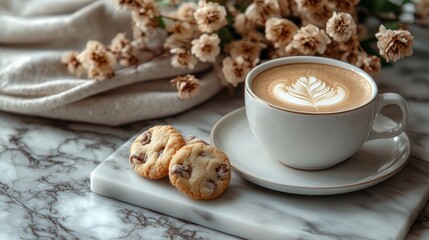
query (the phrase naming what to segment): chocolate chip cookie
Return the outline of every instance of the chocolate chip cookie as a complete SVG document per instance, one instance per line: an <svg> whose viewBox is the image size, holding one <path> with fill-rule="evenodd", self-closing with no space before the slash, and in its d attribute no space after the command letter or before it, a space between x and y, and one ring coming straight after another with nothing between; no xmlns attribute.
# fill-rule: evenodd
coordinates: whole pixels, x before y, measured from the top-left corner
<svg viewBox="0 0 429 240"><path fill-rule="evenodd" d="M150 179L159 179L168 175L169 164L173 156L179 149L185 145L185 142L181 134L171 126L155 126L145 131L137 137L131 146L130 151L129 162L133 170L140 176Z"/></svg>
<svg viewBox="0 0 429 240"><path fill-rule="evenodd" d="M184 138L186 146L187 145L189 145L195 143L200 142L206 145L211 145L202 139L200 138L198 138L192 135L189 135Z"/></svg>
<svg viewBox="0 0 429 240"><path fill-rule="evenodd" d="M208 200L216 198L226 190L231 180L231 165L226 155L220 150L210 145L208 145L202 142L197 142L195 143L186 145L176 153L170 163L169 170L169 181L181 192L192 199L201 200Z"/></svg>

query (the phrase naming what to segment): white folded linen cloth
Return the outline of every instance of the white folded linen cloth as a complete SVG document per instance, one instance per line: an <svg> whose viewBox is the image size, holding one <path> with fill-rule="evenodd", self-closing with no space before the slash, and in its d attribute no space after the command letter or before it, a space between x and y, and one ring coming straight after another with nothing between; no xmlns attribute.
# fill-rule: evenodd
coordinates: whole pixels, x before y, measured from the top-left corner
<svg viewBox="0 0 429 240"><path fill-rule="evenodd" d="M222 88L209 64L199 64L192 70L172 68L169 57L159 57L149 62L117 71L113 78L102 81L96 81L72 76L60 62L61 55L68 50L83 51L87 40L97 40L107 45L118 32L129 32L131 19L129 13L117 9L112 0L101 1L83 0L2 0L0 4L0 110L24 114L60 119L112 125L118 125L140 120L157 118L175 114L186 110L206 100L216 94ZM201 81L200 94L184 101L178 98L176 88L169 83L169 79L193 72ZM153 48L163 43L155 40L151 43Z"/></svg>

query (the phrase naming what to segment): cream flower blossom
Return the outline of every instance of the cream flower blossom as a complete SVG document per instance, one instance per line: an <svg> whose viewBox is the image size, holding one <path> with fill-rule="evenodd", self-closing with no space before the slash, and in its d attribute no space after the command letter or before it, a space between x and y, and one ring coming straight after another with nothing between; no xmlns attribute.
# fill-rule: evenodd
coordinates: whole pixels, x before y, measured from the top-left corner
<svg viewBox="0 0 429 240"><path fill-rule="evenodd" d="M380 58L376 56L370 55L361 49L355 49L355 50L347 52L346 51L340 59L343 61L347 62L356 66L367 72L368 74L372 75L376 75L380 72L381 66Z"/></svg>
<svg viewBox="0 0 429 240"><path fill-rule="evenodd" d="M363 24L358 24L357 27L357 37L359 41L363 41L367 40L369 36L368 35L368 31L367 27Z"/></svg>
<svg viewBox="0 0 429 240"><path fill-rule="evenodd" d="M224 76L226 81L233 86L236 87L239 83L244 82L246 76L249 71L256 65L240 56L233 59L230 57L226 57L222 62L223 67L222 68L222 72Z"/></svg>
<svg viewBox="0 0 429 240"><path fill-rule="evenodd" d="M139 49L145 49L150 39L153 34L153 32L142 31L139 27L137 27L134 21L131 25L132 33L133 37L133 41L131 43L134 48Z"/></svg>
<svg viewBox="0 0 429 240"><path fill-rule="evenodd" d="M139 1L140 0L115 0L115 2L118 7L118 8L130 11L133 10L138 10L139 6L140 6Z"/></svg>
<svg viewBox="0 0 429 240"><path fill-rule="evenodd" d="M178 91L178 97L181 99L187 99L194 96L198 95L200 88L200 81L193 75L188 75L184 76L180 76L173 79L170 82L175 85Z"/></svg>
<svg viewBox="0 0 429 240"><path fill-rule="evenodd" d="M375 35L378 40L377 45L380 55L385 58L387 62L391 62L391 61L395 62L404 57L413 55L413 37L408 30L394 30L386 29L382 24L379 29L379 32Z"/></svg>
<svg viewBox="0 0 429 240"><path fill-rule="evenodd" d="M197 6L195 3L191 2L184 2L186 3L182 3L177 10L176 15L177 13L177 18L183 21L190 23L194 23L195 21L194 14L197 8Z"/></svg>
<svg viewBox="0 0 429 240"><path fill-rule="evenodd" d="M292 39L298 28L294 23L286 19L280 18L271 18L266 21L265 28L265 35L266 39L272 42L275 48L285 47Z"/></svg>
<svg viewBox="0 0 429 240"><path fill-rule="evenodd" d="M236 32L240 34L241 35L243 39L255 42L266 42L265 36L257 30L257 27L255 23L248 18L245 14L241 13L235 16L233 26Z"/></svg>
<svg viewBox="0 0 429 240"><path fill-rule="evenodd" d="M299 11L301 19L304 25L312 24L319 27L323 27L327 21L332 15L335 8L335 5L331 2L327 0L310 0L312 1L304 0L295 0L297 6L297 10Z"/></svg>
<svg viewBox="0 0 429 240"><path fill-rule="evenodd" d="M241 56L245 59L247 60L248 59L252 60L254 59L258 59L262 50L262 49L266 47L264 44L258 42L254 42L247 40L244 39L240 40L234 41L228 44L228 51L231 57L234 58Z"/></svg>
<svg viewBox="0 0 429 240"><path fill-rule="evenodd" d="M183 38L183 37L176 34L171 34L173 35L168 36L164 42L163 47L167 49L182 48L186 48L190 47L191 41L190 43L190 39L186 38Z"/></svg>
<svg viewBox="0 0 429 240"><path fill-rule="evenodd" d="M291 56L306 55L301 52L301 51L296 48L295 49L292 43L289 43L284 49L286 50L284 51L286 55L284 56ZM282 53L280 50L279 53Z"/></svg>
<svg viewBox="0 0 429 240"><path fill-rule="evenodd" d="M337 43L338 47L337 47L338 49L337 50L345 52L346 51L352 51L356 49L360 48L360 43L357 35L352 35L350 39L344 42L331 42L331 44L333 43Z"/></svg>
<svg viewBox="0 0 429 240"><path fill-rule="evenodd" d="M338 11L343 12L350 13L350 14L355 12L355 8L357 4L358 4L360 0L332 0L332 1L335 5L335 9Z"/></svg>
<svg viewBox="0 0 429 240"><path fill-rule="evenodd" d="M208 2L208 3L204 0L200 1L197 9L194 14L195 19L199 30L206 33L211 33L221 28L227 24L226 15L226 11L225 7L218 4L219 3Z"/></svg>
<svg viewBox="0 0 429 240"><path fill-rule="evenodd" d="M279 8L280 15L283 17L287 17L291 15L292 15L291 8L291 4L290 0L278 0Z"/></svg>
<svg viewBox="0 0 429 240"><path fill-rule="evenodd" d="M144 15L140 15L138 12L134 11L132 13L133 24L148 35L149 35L153 34L158 26L157 22L152 18L150 18Z"/></svg>
<svg viewBox="0 0 429 240"><path fill-rule="evenodd" d="M256 30L252 30L254 31L249 31L247 34L242 37L244 40L248 40L254 42L259 42L268 44L270 42L265 38L264 34Z"/></svg>
<svg viewBox="0 0 429 240"><path fill-rule="evenodd" d="M254 31L256 28L255 24L247 18L245 14L241 13L239 14L238 14L234 17L234 21L233 26L236 32L242 35L246 35L249 31Z"/></svg>
<svg viewBox="0 0 429 240"><path fill-rule="evenodd" d="M426 21L429 16L429 0L419 0L416 7L416 15L421 19Z"/></svg>
<svg viewBox="0 0 429 240"><path fill-rule="evenodd" d="M85 71L81 63L77 58L78 54L78 52L74 51L68 51L64 53L61 58L61 63L64 64L67 68L68 72L77 76L78 78L82 76L85 72Z"/></svg>
<svg viewBox="0 0 429 240"><path fill-rule="evenodd" d="M170 33L175 34L179 37L187 38L191 38L193 33L193 30L191 24L187 22L179 21L174 21L166 26L166 31Z"/></svg>
<svg viewBox="0 0 429 240"><path fill-rule="evenodd" d="M270 18L278 16L280 16L280 12L278 0L254 0L254 2L247 7L244 14L251 21L260 26L264 26L266 21Z"/></svg>
<svg viewBox="0 0 429 240"><path fill-rule="evenodd" d="M285 48L274 48L276 49L272 49L268 51L268 55L269 59L274 59L287 56L288 54L286 52ZM292 54L291 54L289 55L294 55Z"/></svg>
<svg viewBox="0 0 429 240"><path fill-rule="evenodd" d="M112 77L114 74L114 70L113 70L116 65L116 61L115 56L111 52L107 50L107 48L100 43L96 41L88 41L85 49L82 53L77 56L77 59L81 62L83 67L88 70L88 78L99 80L103 80Z"/></svg>
<svg viewBox="0 0 429 240"><path fill-rule="evenodd" d="M192 40L192 46L191 51L200 61L205 62L214 62L219 54L220 53L220 49L219 44L220 44L220 40L217 34L213 34L209 35L207 34L203 34L197 39Z"/></svg>
<svg viewBox="0 0 429 240"><path fill-rule="evenodd" d="M368 54L360 49L355 49L351 51L344 52L340 59L341 60L347 62L356 66L357 67L361 68L363 64L364 59L367 55Z"/></svg>
<svg viewBox="0 0 429 240"><path fill-rule="evenodd" d="M160 11L157 6L155 1L153 0L137 0L139 7L137 11L139 15L148 17L149 18L153 18L160 15Z"/></svg>
<svg viewBox="0 0 429 240"><path fill-rule="evenodd" d="M175 48L170 50L170 53L173 54L173 55L171 59L171 63L173 67L180 68L194 69L196 64L198 63L198 60L193 56L191 52L185 49L181 48Z"/></svg>
<svg viewBox="0 0 429 240"><path fill-rule="evenodd" d="M307 11L307 9L312 8L316 8L326 0L315 0L311 1L303 0L294 0L296 4L297 8L297 10L301 12L302 11Z"/></svg>
<svg viewBox="0 0 429 240"><path fill-rule="evenodd" d="M334 12L332 16L328 21L326 24L326 32L330 37L336 41L340 42L344 42L349 40L352 36L357 34L357 27L351 15L347 13L338 13Z"/></svg>
<svg viewBox="0 0 429 240"><path fill-rule="evenodd" d="M362 65L360 68L365 71L369 74L373 76L379 74L381 67L381 62L379 57L371 55L366 55L362 60Z"/></svg>
<svg viewBox="0 0 429 240"><path fill-rule="evenodd" d="M222 72L222 59L216 59L218 60L214 63L213 64L213 72L215 73L215 77L218 79L221 86L226 88L229 91L233 90L234 88L232 85L227 82L223 73ZM231 94L233 93L231 92L230 92Z"/></svg>
<svg viewBox="0 0 429 240"><path fill-rule="evenodd" d="M286 46L286 50L289 54L295 51L301 54L308 55L315 55L316 53L323 54L326 50L328 45L331 41L324 31L313 25L311 24L300 28L294 36L292 42Z"/></svg>
<svg viewBox="0 0 429 240"><path fill-rule="evenodd" d="M112 41L109 47L110 51L114 54L120 65L126 67L137 64L139 59L135 56L137 55L135 50L128 39L125 37L125 33L118 33Z"/></svg>
<svg viewBox="0 0 429 240"><path fill-rule="evenodd" d="M360 48L360 43L358 39L357 35L353 35L348 41L344 42L331 41L331 42L327 47L326 52L325 50L324 56L337 59L341 59L342 55L348 52L352 52Z"/></svg>

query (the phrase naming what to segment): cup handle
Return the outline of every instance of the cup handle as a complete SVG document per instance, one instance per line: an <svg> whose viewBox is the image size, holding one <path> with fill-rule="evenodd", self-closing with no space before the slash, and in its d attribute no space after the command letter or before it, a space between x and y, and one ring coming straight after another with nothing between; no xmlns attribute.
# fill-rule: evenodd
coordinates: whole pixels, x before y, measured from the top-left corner
<svg viewBox="0 0 429 240"><path fill-rule="evenodd" d="M406 125L408 121L408 108L407 104L405 100L401 95L394 93L386 93L378 95L376 100L377 102L375 119L377 118L383 108L388 105L397 105L400 109L402 113L402 118L398 125L393 128L378 132L373 128L372 129L368 138L370 140L380 138L389 138L394 137L398 135L405 130Z"/></svg>

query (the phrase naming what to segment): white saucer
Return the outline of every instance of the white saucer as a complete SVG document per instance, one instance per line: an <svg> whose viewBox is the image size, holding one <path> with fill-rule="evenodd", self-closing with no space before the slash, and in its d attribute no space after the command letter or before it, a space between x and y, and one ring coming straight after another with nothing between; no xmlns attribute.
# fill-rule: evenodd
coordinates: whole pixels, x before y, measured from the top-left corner
<svg viewBox="0 0 429 240"><path fill-rule="evenodd" d="M344 193L358 190L372 186L394 175L406 164L410 153L410 142L408 137L405 133L393 138L372 140L365 143L361 149L353 156L340 164L329 169L317 171L310 171L300 170L288 167L270 158L256 142L248 125L244 108L240 108L226 115L215 124L211 132L211 143L225 152L229 158L234 170L242 177L258 185L278 191L309 195L323 195ZM393 120L381 115L375 124L376 129L382 129L396 124Z"/></svg>

